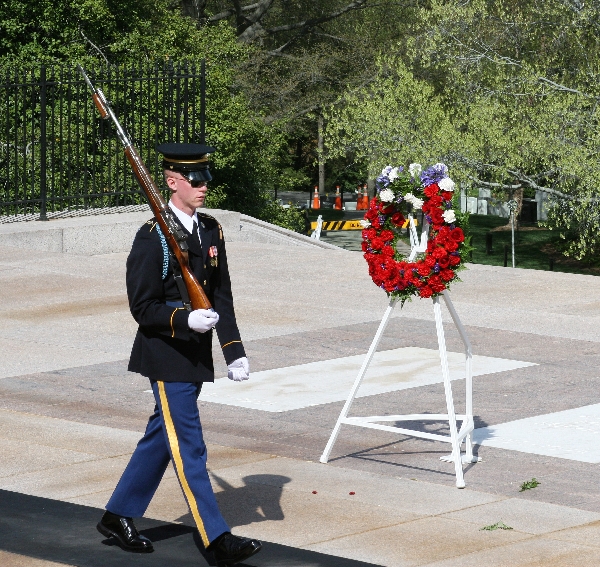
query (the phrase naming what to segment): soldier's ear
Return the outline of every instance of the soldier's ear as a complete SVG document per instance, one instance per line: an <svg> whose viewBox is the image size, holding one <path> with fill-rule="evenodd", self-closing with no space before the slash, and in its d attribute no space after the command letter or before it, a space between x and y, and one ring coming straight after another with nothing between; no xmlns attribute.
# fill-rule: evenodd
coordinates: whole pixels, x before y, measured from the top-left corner
<svg viewBox="0 0 600 567"><path fill-rule="evenodd" d="M176 191L176 182L175 178L167 175L165 175L165 180L167 185L173 192Z"/></svg>

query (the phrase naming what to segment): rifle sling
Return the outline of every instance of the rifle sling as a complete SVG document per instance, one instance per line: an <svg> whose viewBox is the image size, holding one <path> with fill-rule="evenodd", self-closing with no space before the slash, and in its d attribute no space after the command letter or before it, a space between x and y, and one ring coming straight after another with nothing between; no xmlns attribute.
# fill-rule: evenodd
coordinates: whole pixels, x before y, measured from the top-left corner
<svg viewBox="0 0 600 567"><path fill-rule="evenodd" d="M190 311L192 310L191 303L187 288L183 279L179 263L170 250L169 253L169 257L171 265L173 271L174 279L181 297L184 306L186 310Z"/></svg>

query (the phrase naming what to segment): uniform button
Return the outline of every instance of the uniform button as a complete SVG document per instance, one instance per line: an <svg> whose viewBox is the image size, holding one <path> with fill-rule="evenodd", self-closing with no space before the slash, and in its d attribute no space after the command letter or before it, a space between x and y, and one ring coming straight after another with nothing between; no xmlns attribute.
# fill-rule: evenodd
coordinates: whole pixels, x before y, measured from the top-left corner
<svg viewBox="0 0 600 567"><path fill-rule="evenodd" d="M203 285L206 286L207 285L207 281L205 279Z"/></svg>
<svg viewBox="0 0 600 567"><path fill-rule="evenodd" d="M205 263L204 265L204 269L208 268L207 267Z"/></svg>

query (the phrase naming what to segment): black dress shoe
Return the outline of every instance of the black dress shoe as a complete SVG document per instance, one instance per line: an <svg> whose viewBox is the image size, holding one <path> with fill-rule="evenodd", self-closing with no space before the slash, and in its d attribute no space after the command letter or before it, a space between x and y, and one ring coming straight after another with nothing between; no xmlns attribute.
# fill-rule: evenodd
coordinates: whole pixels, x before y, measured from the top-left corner
<svg viewBox="0 0 600 567"><path fill-rule="evenodd" d="M262 544L258 540L240 537L233 535L227 531L210 544L208 551L213 552L216 562L217 567L230 567L252 556L260 551Z"/></svg>
<svg viewBox="0 0 600 567"><path fill-rule="evenodd" d="M150 553L154 551L151 541L147 538L139 534L131 518L119 516L106 511L97 526L98 531L103 535L108 538L112 537L116 539L121 547L126 551L142 553Z"/></svg>

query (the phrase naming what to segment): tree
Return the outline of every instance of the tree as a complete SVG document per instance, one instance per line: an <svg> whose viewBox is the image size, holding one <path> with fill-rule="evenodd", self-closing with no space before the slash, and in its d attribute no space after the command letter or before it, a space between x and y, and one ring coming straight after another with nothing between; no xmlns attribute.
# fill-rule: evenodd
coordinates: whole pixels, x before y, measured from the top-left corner
<svg viewBox="0 0 600 567"><path fill-rule="evenodd" d="M432 0L407 27L405 35L392 51L396 56L382 61L375 81L368 86L351 91L329 109L330 148L337 153L352 150L370 156L375 170L395 156L396 160L417 159L443 160L454 166L454 176L477 187L489 187L503 195L543 189L554 197L548 225L560 228L566 239L565 253L580 258L591 258L600 247L598 186L600 182L597 153L598 100L600 5L556 0L544 3L507 0L491 3L481 0L464 3Z"/></svg>
<svg viewBox="0 0 600 567"><path fill-rule="evenodd" d="M80 63L96 67L98 60L107 65L134 64L140 61L157 61L185 59L198 61L205 57L207 64L207 142L216 144L218 151L214 157L218 180L212 200L266 220L273 220L295 230L303 227L302 217L283 210L272 201L270 193L276 183L294 183L293 176L281 176L279 172L288 166L278 125L266 124L249 105L247 97L234 83L239 62L249 58L249 47L237 41L232 29L224 23L209 27L198 27L194 20L173 9L170 0L87 0L83 3L72 0L47 1L10 0L0 6L0 70L30 66Z"/></svg>

